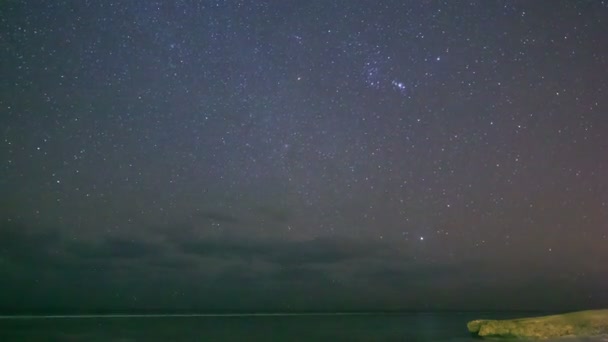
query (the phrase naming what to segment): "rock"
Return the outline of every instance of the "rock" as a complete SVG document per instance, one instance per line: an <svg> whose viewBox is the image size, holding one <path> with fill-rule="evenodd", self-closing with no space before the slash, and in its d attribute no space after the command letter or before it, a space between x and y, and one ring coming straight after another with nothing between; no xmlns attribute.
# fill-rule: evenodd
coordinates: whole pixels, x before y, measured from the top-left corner
<svg viewBox="0 0 608 342"><path fill-rule="evenodd" d="M486 338L513 338L536 339L543 339L565 337L589 337L608 334L608 309L603 310L592 310L575 312L555 315L504 320L475 320L468 323L467 328L473 335Z"/></svg>

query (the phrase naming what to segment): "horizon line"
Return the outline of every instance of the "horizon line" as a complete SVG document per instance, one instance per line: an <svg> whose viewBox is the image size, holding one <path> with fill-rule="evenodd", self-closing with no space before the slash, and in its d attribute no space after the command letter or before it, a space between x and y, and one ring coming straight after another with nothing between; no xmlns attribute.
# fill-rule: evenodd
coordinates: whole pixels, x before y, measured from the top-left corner
<svg viewBox="0 0 608 342"><path fill-rule="evenodd" d="M326 316L349 315L362 315L377 314L382 312L376 312L370 311L368 312L319 312L297 313L282 312L266 313L202 313L180 314L82 314L42 315L0 315L0 319L56 319L79 318L152 318L175 317L251 317L274 316Z"/></svg>
<svg viewBox="0 0 608 342"><path fill-rule="evenodd" d="M385 314L425 314L450 313L463 313L476 312L480 313L489 312L531 312L554 311L561 311L559 310L473 310L457 310L435 311L431 310L427 311L388 311L348 311L326 312L275 312L243 313L179 313L155 314L151 313L129 314L114 313L104 314L58 314L54 315L36 314L30 314L0 315L0 319L70 319L81 318L85 319L100 318L163 318L214 317L267 317L290 316L355 316Z"/></svg>

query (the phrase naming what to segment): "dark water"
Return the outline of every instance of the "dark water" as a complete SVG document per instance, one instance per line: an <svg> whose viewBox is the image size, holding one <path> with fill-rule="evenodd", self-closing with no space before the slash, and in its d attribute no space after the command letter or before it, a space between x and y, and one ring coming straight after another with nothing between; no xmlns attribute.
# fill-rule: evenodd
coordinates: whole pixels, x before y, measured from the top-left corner
<svg viewBox="0 0 608 342"><path fill-rule="evenodd" d="M422 341L453 342L480 341L471 337L466 329L466 322L473 319L482 318L503 319L530 315L483 313L412 313L404 314L329 315L285 316L193 317L99 317L77 318L0 318L0 341L201 341L406 341L413 342ZM603 339L570 339L567 341L607 341Z"/></svg>

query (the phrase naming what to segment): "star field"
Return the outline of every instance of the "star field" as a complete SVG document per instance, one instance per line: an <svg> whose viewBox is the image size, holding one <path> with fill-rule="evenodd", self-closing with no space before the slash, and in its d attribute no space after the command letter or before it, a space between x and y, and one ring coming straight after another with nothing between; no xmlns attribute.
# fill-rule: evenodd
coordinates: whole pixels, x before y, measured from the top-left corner
<svg viewBox="0 0 608 342"><path fill-rule="evenodd" d="M0 286L0 309L124 309L259 310L574 308L607 305L608 272L600 260L608 260L608 4L604 1L378 1L181 1L6 1L0 4L0 240L0 274L10 285ZM462 299L472 287L479 291L478 299ZM72 280L84 278L81 290L73 289ZM99 292L94 298L83 299L92 288ZM18 300L14 296L38 298L38 302ZM157 289L145 288L150 281L159 284Z"/></svg>

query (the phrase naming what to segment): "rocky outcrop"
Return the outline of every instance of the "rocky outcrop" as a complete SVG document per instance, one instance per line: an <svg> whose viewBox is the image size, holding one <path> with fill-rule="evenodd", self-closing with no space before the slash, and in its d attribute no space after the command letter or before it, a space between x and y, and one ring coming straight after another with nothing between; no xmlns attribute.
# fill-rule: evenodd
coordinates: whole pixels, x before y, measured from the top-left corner
<svg viewBox="0 0 608 342"><path fill-rule="evenodd" d="M467 328L473 335L486 338L512 338L535 339L543 339L565 337L587 337L608 334L608 309L603 310L589 310L556 315L524 318L507 320L475 320L468 323Z"/></svg>

